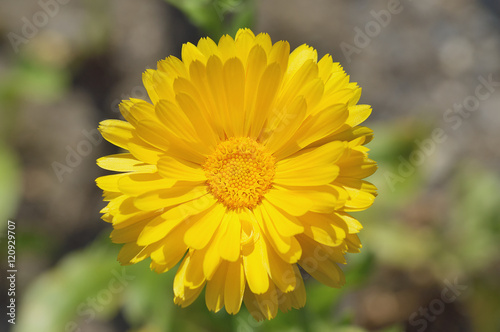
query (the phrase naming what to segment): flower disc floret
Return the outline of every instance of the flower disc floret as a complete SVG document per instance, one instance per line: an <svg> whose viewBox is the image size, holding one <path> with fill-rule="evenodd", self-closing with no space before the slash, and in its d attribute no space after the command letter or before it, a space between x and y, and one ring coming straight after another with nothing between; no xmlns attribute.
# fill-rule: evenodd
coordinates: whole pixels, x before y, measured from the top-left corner
<svg viewBox="0 0 500 332"><path fill-rule="evenodd" d="M265 148L265 147L252 138L245 137L233 138L220 143L213 154L209 156L203 166L207 179L209 190L217 200L229 208L236 209L241 207L245 207L250 209L256 206L272 186L272 181L275 174L275 159Z"/></svg>

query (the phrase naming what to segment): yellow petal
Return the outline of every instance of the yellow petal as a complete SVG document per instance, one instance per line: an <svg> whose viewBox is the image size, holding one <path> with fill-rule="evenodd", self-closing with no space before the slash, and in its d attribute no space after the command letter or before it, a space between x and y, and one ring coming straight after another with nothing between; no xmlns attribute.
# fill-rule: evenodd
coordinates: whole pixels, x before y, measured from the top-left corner
<svg viewBox="0 0 500 332"><path fill-rule="evenodd" d="M207 283L205 294L205 300L207 307L210 311L218 312L224 305L224 291L226 282L227 270L227 263L223 262L217 270L213 276Z"/></svg>
<svg viewBox="0 0 500 332"><path fill-rule="evenodd" d="M278 292L279 296L278 297L279 307L284 313L292 308L299 309L305 306L306 300L306 293L303 280L300 272L296 264L293 265L293 270L296 277L296 286L294 290L290 292L286 293Z"/></svg>
<svg viewBox="0 0 500 332"><path fill-rule="evenodd" d="M205 173L200 165L187 161L178 160L168 156L164 156L158 161L157 165L158 169L158 173L163 177L167 179L172 179L180 181L205 181L206 179Z"/></svg>
<svg viewBox="0 0 500 332"><path fill-rule="evenodd" d="M107 206L100 211L102 213L108 213L112 215L113 215L117 214L120 210L122 203L128 199L129 197L125 195L121 195L114 198L108 202Z"/></svg>
<svg viewBox="0 0 500 332"><path fill-rule="evenodd" d="M255 295L247 286L244 295L244 302L246 307L248 311L257 322L260 322L265 319L264 315L262 314Z"/></svg>
<svg viewBox="0 0 500 332"><path fill-rule="evenodd" d="M231 130L234 136L244 136L244 130L245 110L244 106L246 101L245 98L245 73L243 63L237 58L232 58L227 60L223 67L223 85L225 89L225 95L227 99L227 107L228 125L232 127Z"/></svg>
<svg viewBox="0 0 500 332"><path fill-rule="evenodd" d="M260 227L264 232L263 234L266 238L268 242L272 244L273 247L281 258L285 261L289 263L295 263L300 258L301 254L301 248L298 242L294 236L288 237L283 236L279 233L277 231L272 219L264 208L259 208L255 215Z"/></svg>
<svg viewBox="0 0 500 332"><path fill-rule="evenodd" d="M334 70L333 61L331 55L327 54L323 56L323 58L319 61L318 62L318 75L322 80L322 81L326 83L332 74Z"/></svg>
<svg viewBox="0 0 500 332"><path fill-rule="evenodd" d="M208 114L205 113L198 102L193 99L190 95L183 93L177 93L176 96L176 100L182 110L190 120L194 128L204 144L206 145L215 147L218 142L218 140L212 128L211 119L208 118Z"/></svg>
<svg viewBox="0 0 500 332"><path fill-rule="evenodd" d="M109 201L114 199L122 195L122 194L118 192L114 192L105 190L103 190L103 201ZM103 220L105 220L104 218Z"/></svg>
<svg viewBox="0 0 500 332"><path fill-rule="evenodd" d="M329 215L310 212L300 218L305 227L304 233L315 241L328 246L337 246L343 243L347 233L347 226L345 223L339 224L337 219L332 218Z"/></svg>
<svg viewBox="0 0 500 332"><path fill-rule="evenodd" d="M175 205L189 201L198 198L207 194L207 190L205 185L200 185L196 186L190 185L185 185L183 186L179 185L172 188L147 192L136 197L134 203L136 207L144 211L150 211Z"/></svg>
<svg viewBox="0 0 500 332"><path fill-rule="evenodd" d="M243 263L245 271L245 275L251 292L258 294L262 294L268 290L270 285L268 273L269 268L269 264L267 260L267 251L264 243L262 238L259 238L254 245L254 248L252 252L246 256L243 256Z"/></svg>
<svg viewBox="0 0 500 332"><path fill-rule="evenodd" d="M115 228L111 233L110 237L113 243L122 243L135 242L140 233L141 233L142 229L150 220L146 219L125 227L119 228Z"/></svg>
<svg viewBox="0 0 500 332"><path fill-rule="evenodd" d="M145 259L148 255L147 251L142 247L136 245L136 244L132 242L123 245L119 253L117 258L121 265L127 265L137 263Z"/></svg>
<svg viewBox="0 0 500 332"><path fill-rule="evenodd" d="M181 55L182 57L182 62L185 64L186 68L189 68L190 63L194 61L200 61L205 62L206 58L203 54L196 46L189 42L182 45Z"/></svg>
<svg viewBox="0 0 500 332"><path fill-rule="evenodd" d="M178 270L174 279L174 296L175 294L174 302L184 308L185 307L190 305L199 295L203 289L204 283L203 283L198 287L193 289L186 287L184 283L187 267L189 263L190 259L190 255L187 255L182 262Z"/></svg>
<svg viewBox="0 0 500 332"><path fill-rule="evenodd" d="M260 134L264 124L272 107L273 102L275 101L276 95L281 83L281 67L276 63L271 63L264 71L259 83L255 103L253 109L251 112L250 137L258 137Z"/></svg>
<svg viewBox="0 0 500 332"><path fill-rule="evenodd" d="M216 202L210 195L206 195L197 199L174 207L152 220L145 226L137 240L138 245L147 245L158 241L165 237L170 232L181 223L193 215L207 213L208 209L212 207Z"/></svg>
<svg viewBox="0 0 500 332"><path fill-rule="evenodd" d="M341 169L339 175L343 177L362 179L371 175L376 171L377 167L376 162L366 157L364 153L351 149L349 155L339 160L338 164Z"/></svg>
<svg viewBox="0 0 500 332"><path fill-rule="evenodd" d="M289 57L290 51L290 46L288 42L286 41L278 41L273 45L269 54L269 63L271 63L275 62L279 64L281 69L282 68L287 68L288 66Z"/></svg>
<svg viewBox="0 0 500 332"><path fill-rule="evenodd" d="M191 225L184 237L185 243L190 247L196 249L203 249L208 243L221 223L227 209L221 204L215 204L211 209L193 216L188 221Z"/></svg>
<svg viewBox="0 0 500 332"><path fill-rule="evenodd" d="M164 126L168 127L168 130L174 135L188 142L199 142L199 139L197 137L196 132L185 112L184 112L175 104L167 100L160 100L156 105L155 111L158 118Z"/></svg>
<svg viewBox="0 0 500 332"><path fill-rule="evenodd" d="M346 238L346 243L348 247L347 252L352 253L359 253L362 246L358 236L357 234L348 234Z"/></svg>
<svg viewBox="0 0 500 332"><path fill-rule="evenodd" d="M132 173L130 174L122 174L123 176L118 179L117 186L119 190L125 194L133 196L137 196L144 193L149 191L153 191L172 187L176 182L176 180L164 178L157 173Z"/></svg>
<svg viewBox="0 0 500 332"><path fill-rule="evenodd" d="M187 72L186 68L189 68L181 60L174 56L168 56L166 59L159 61L157 65L159 73L160 71L166 77L172 80L178 77L187 77Z"/></svg>
<svg viewBox="0 0 500 332"><path fill-rule="evenodd" d="M321 140L333 134L343 126L348 116L348 111L344 104L335 104L327 107L327 108L312 115L303 120L301 127L295 132L294 136L290 138L290 141L283 145L275 154L278 159L282 159L294 153L300 149L309 145L315 142L316 147L334 140L329 140L323 143Z"/></svg>
<svg viewBox="0 0 500 332"><path fill-rule="evenodd" d="M193 251L189 251L191 252L187 255L191 255L191 259L187 265L184 282L184 285L190 288L198 288L206 281L203 271L200 267L203 263L204 255L199 253L196 249Z"/></svg>
<svg viewBox="0 0 500 332"><path fill-rule="evenodd" d="M236 56L235 42L233 38L228 35L224 35L219 39L218 46L221 56L222 61L225 62L230 58L232 58Z"/></svg>
<svg viewBox="0 0 500 332"><path fill-rule="evenodd" d="M335 217L341 219L347 224L348 228L348 233L358 233L363 227L359 221L351 216L347 213L342 212L338 212L334 214Z"/></svg>
<svg viewBox="0 0 500 332"><path fill-rule="evenodd" d="M300 153L281 161L276 164L276 174L274 180L275 184L294 186L307 186L322 185L330 183L338 176L340 169L335 163L340 157L344 151L346 143L335 141L317 148L308 149Z"/></svg>
<svg viewBox="0 0 500 332"><path fill-rule="evenodd" d="M204 55L206 59L210 58L213 54L219 57L221 56L221 54L216 43L211 39L212 38L207 37L205 38L201 38L198 42L197 47L200 52Z"/></svg>
<svg viewBox="0 0 500 332"><path fill-rule="evenodd" d="M239 29L235 37L235 42L236 54L239 59L244 63L246 63L250 51L254 44L255 35L248 29Z"/></svg>
<svg viewBox="0 0 500 332"><path fill-rule="evenodd" d="M301 88L300 94L304 96L306 100L308 108L308 114L315 114L319 111L318 106L321 106L320 102L322 99L324 91L324 85L323 81L319 78L315 78L310 81Z"/></svg>
<svg viewBox="0 0 500 332"><path fill-rule="evenodd" d="M182 236L185 231L185 229L181 227L178 227L164 237L162 241L155 245L158 248L151 252L151 257L153 263L159 264L155 272L161 273L165 272L171 269L182 259L186 252L188 248L182 241Z"/></svg>
<svg viewBox="0 0 500 332"><path fill-rule="evenodd" d="M304 63L310 60L315 63L317 60L317 51L313 48L305 44L303 44L295 49L290 55L289 66L288 64L287 75L292 75L302 67Z"/></svg>
<svg viewBox="0 0 500 332"><path fill-rule="evenodd" d="M247 62L246 67L245 97L245 108L244 115L245 113L244 133L248 134L250 130L251 122L253 116L255 99L258 92L259 84L263 73L267 65L267 55L260 45L255 45L250 51Z"/></svg>
<svg viewBox="0 0 500 332"><path fill-rule="evenodd" d="M340 130L332 136L327 137L328 141L323 142L319 141L323 144L329 141L337 140L346 141L351 141L358 138L363 137L364 139L362 144L367 144L372 140L373 136L373 131L369 128L361 126L357 126L353 128L346 128L342 131Z"/></svg>
<svg viewBox="0 0 500 332"><path fill-rule="evenodd" d="M338 130L345 122L349 114L348 110L345 104L333 104L318 112L307 119L297 136L297 140L301 146L306 146L325 137Z"/></svg>
<svg viewBox="0 0 500 332"><path fill-rule="evenodd" d="M118 182L121 178L125 176L127 174L114 174L112 175L108 175L100 177L96 179L96 183L97 185L100 189L112 192L119 192Z"/></svg>
<svg viewBox="0 0 500 332"><path fill-rule="evenodd" d="M234 262L238 260L240 256L241 227L241 224L237 213L230 210L225 214L222 222L227 224L226 229L221 239L219 247L219 251L222 258L229 261Z"/></svg>
<svg viewBox="0 0 500 332"><path fill-rule="evenodd" d="M130 100L122 102L119 106L120 107L120 111L126 120L135 127L137 127L141 121L147 120L151 120L155 121L156 119L155 117L154 106L147 102L140 99L130 98Z"/></svg>
<svg viewBox="0 0 500 332"><path fill-rule="evenodd" d="M280 108L273 109L271 115L268 120L268 122L261 134L260 140L265 143L268 150L273 153L289 141L289 140L296 132L303 122L307 111L307 104L304 97L298 96L289 104L285 105Z"/></svg>
<svg viewBox="0 0 500 332"><path fill-rule="evenodd" d="M239 260L228 264L227 274L226 279L224 291L224 300L226 311L230 314L235 314L239 312L243 298L245 287L245 277L243 265L241 259Z"/></svg>
<svg viewBox="0 0 500 332"><path fill-rule="evenodd" d="M262 229L265 231L270 243L275 247L277 251L281 253L285 253L289 251L291 246L291 241L290 237L283 236L277 232L274 222L268 214L266 209L262 208L260 209L261 215L260 219L257 215L257 221L258 219Z"/></svg>
<svg viewBox="0 0 500 332"><path fill-rule="evenodd" d="M158 103L159 98L154 85L154 81L153 78L155 70L149 69L148 69L143 73L142 78L142 80L148 94L148 95L153 103L154 104Z"/></svg>
<svg viewBox="0 0 500 332"><path fill-rule="evenodd" d="M105 120L100 123L98 128L101 133L103 137L111 143L120 147L124 149L128 149L128 142L133 136L134 127L130 124L124 121L118 120Z"/></svg>
<svg viewBox="0 0 500 332"><path fill-rule="evenodd" d="M271 52L272 46L272 41L268 33L259 33L255 38L255 43L263 48L266 53L267 54L269 54Z"/></svg>
<svg viewBox="0 0 500 332"><path fill-rule="evenodd" d="M221 123L223 127L224 131L227 136L234 136L234 125L230 116L228 106L228 99L231 96L226 96L226 92L224 78L224 65L220 58L216 57L212 57L207 61L206 72L206 77L209 89L208 90L212 97L214 105L211 109L211 114L219 114Z"/></svg>
<svg viewBox="0 0 500 332"><path fill-rule="evenodd" d="M156 171L155 165L146 164L134 158L132 154L128 153L118 154L110 155L97 159L97 163L101 168L114 171L129 172L127 171L144 172L151 172L151 173Z"/></svg>
<svg viewBox="0 0 500 332"><path fill-rule="evenodd" d="M255 294L256 301L261 313L263 314L266 319L270 320L276 316L279 304L278 303L277 293L275 285L272 283L270 283L269 288L265 293L259 294Z"/></svg>
<svg viewBox="0 0 500 332"><path fill-rule="evenodd" d="M203 263L203 271L205 276L207 280L211 280L214 276L214 273L218 270L219 266L223 262L219 248L220 248L222 236L225 234L228 224L224 223L220 225L218 230L205 248L201 249L205 252L205 259Z"/></svg>
<svg viewBox="0 0 500 332"><path fill-rule="evenodd" d="M128 141L127 147L131 154L137 159L149 164L156 164L156 163L160 156L163 152L139 139L138 137L134 136Z"/></svg>
<svg viewBox="0 0 500 332"><path fill-rule="evenodd" d="M276 208L266 200L262 200L262 206L266 211L268 215L272 221L277 230L281 235L285 237L289 237L303 232L304 228L300 221L296 217L289 214L282 210Z"/></svg>
<svg viewBox="0 0 500 332"><path fill-rule="evenodd" d="M174 299L174 303L184 308L192 304L198 297L201 293L204 287L205 283L202 284L202 285L197 288L193 289L188 288L184 288L180 294L175 296Z"/></svg>
<svg viewBox="0 0 500 332"><path fill-rule="evenodd" d="M371 113L372 109L370 105L355 105L349 107L349 117L346 122L349 126L354 127L365 121L369 116Z"/></svg>
<svg viewBox="0 0 500 332"><path fill-rule="evenodd" d="M177 78L173 84L174 90L176 95L176 99L182 111L189 120L196 132L197 141L205 143L209 142L213 143L215 142L214 133L216 123L213 118L213 110L210 106L215 106L210 102L205 99L208 91L200 90L200 88L192 79L184 78ZM191 64L191 68L195 71L200 62L196 61ZM209 84L209 75L207 74L203 76ZM200 70L205 70L205 66L201 65ZM209 60L207 67L213 62ZM225 112L221 114L227 116ZM216 73L220 76L222 73Z"/></svg>
<svg viewBox="0 0 500 332"><path fill-rule="evenodd" d="M267 249L269 264L270 269L269 274L272 281L281 291L285 292L289 292L294 290L296 286L296 277L292 265L282 260L280 256L271 248Z"/></svg>
<svg viewBox="0 0 500 332"><path fill-rule="evenodd" d="M339 254L339 250L329 247L325 247L315 242L311 239L304 235L299 235L299 240L303 249L303 253L299 263L300 266L316 279L327 286L339 288L345 283L345 278L343 272L331 258L335 253Z"/></svg>
<svg viewBox="0 0 500 332"><path fill-rule="evenodd" d="M190 80L194 87L199 91L204 91L204 93L199 94L199 103L204 110L206 110L208 116L213 124L213 129L219 139L225 138L224 128L227 121L225 118L226 114L220 112L215 102L214 97L211 92L212 87L208 80L207 69L205 65L198 61L194 61L190 67Z"/></svg>
<svg viewBox="0 0 500 332"><path fill-rule="evenodd" d="M292 307L298 309L304 307L306 303L306 292L303 280L300 272L296 264L293 267L297 280L297 284L293 292L290 293L291 298L292 302Z"/></svg>
<svg viewBox="0 0 500 332"><path fill-rule="evenodd" d="M313 203L309 199L304 199L300 200L298 195L295 192L280 188L277 187L272 189L266 194L264 199L268 200L272 204L277 207L294 216L299 216L304 214L309 211ZM301 195L300 198L304 198Z"/></svg>
<svg viewBox="0 0 500 332"><path fill-rule="evenodd" d="M170 145L169 141L164 134L167 130L160 122L152 120L146 119L137 124L136 131L137 136L145 142L157 149L161 151L167 151Z"/></svg>
<svg viewBox="0 0 500 332"><path fill-rule="evenodd" d="M373 204L375 197L373 194L348 187L344 187L344 188L350 196L345 204L344 211L358 211L365 210Z"/></svg>
<svg viewBox="0 0 500 332"><path fill-rule="evenodd" d="M159 213L155 211L141 211L136 208L133 204L134 197L128 197L124 195L123 197L126 197L120 204L116 211L110 211L114 214L112 219L113 227L116 229L127 227L138 222L142 220L151 220L156 217Z"/></svg>
<svg viewBox="0 0 500 332"><path fill-rule="evenodd" d="M304 94L300 91L312 81L318 78L318 68L316 63L312 60L307 60L298 70L289 76L285 76L282 89L280 90L278 100L280 101L285 100L292 100L295 96ZM321 88L321 93L323 83L319 81Z"/></svg>

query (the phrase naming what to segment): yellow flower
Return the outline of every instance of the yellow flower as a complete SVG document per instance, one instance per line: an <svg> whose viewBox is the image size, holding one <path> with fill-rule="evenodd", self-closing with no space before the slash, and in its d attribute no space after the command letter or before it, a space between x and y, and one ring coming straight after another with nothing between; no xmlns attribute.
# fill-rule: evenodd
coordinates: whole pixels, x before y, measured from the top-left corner
<svg viewBox="0 0 500 332"><path fill-rule="evenodd" d="M190 43L183 45L182 60L172 56L158 62L158 70L146 70L142 78L152 103L132 98L120 104L120 110L126 121L106 120L100 123L100 131L105 139L129 152L99 158L98 163L102 168L122 173L97 178L97 183L109 203L102 211L102 218L113 225L111 241L124 244L117 259L123 264L134 264L150 256L152 269L159 273L170 270L181 261L174 280L175 303L183 307L190 305L205 288L205 299L208 309L218 312L223 306L229 314L237 314L243 302L257 320L274 318L278 309L284 311L305 306L306 294L299 266L321 282L331 287L341 287L345 282L339 263L345 263L344 253L359 251L361 244L356 234L363 226L347 212L363 210L371 205L376 194L375 186L361 179L373 174L377 165L368 158L365 144L372 139L372 130L358 125L370 115L371 107L357 104L362 91L328 55L317 61L317 51L305 44L291 52L286 40L273 44L268 34L254 35L249 29L240 29L234 38L224 35L217 44L208 38L201 39L196 46Z"/></svg>

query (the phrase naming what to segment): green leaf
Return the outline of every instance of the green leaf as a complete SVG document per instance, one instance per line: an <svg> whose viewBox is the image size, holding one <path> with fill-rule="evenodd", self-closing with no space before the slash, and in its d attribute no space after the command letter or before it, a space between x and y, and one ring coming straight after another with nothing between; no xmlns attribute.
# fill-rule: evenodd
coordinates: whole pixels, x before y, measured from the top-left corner
<svg viewBox="0 0 500 332"><path fill-rule="evenodd" d="M252 27L255 15L255 4L254 0L164 0L183 12L192 24L199 28L202 32L208 34L212 39L217 40L224 34L228 33L234 36L235 32L240 28L245 27Z"/></svg>
<svg viewBox="0 0 500 332"><path fill-rule="evenodd" d="M135 277L127 272L127 268L119 265L116 261L116 250L97 243L81 251L70 254L52 269L38 277L26 290L25 294L19 301L17 321L12 332L36 331L41 332L66 331L75 331L77 327L92 323L96 319L104 319L115 315L121 301L123 291L131 284Z"/></svg>
<svg viewBox="0 0 500 332"><path fill-rule="evenodd" d="M133 326L150 325L161 330L168 330L170 324L176 308L173 302L173 295L172 286L175 268L174 271L162 274L158 274L152 271L148 267L143 264L130 266L131 274L137 277L124 292L124 314L127 319Z"/></svg>

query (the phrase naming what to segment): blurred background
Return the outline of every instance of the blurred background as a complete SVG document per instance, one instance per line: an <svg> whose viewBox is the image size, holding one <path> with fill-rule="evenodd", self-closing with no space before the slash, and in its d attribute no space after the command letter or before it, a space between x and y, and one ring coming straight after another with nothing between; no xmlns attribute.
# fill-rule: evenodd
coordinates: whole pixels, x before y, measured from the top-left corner
<svg viewBox="0 0 500 332"><path fill-rule="evenodd" d="M16 222L16 325L10 325L2 312L0 330L50 332L195 331L383 331L388 332L411 331L500 331L500 101L500 3L496 0L355 0L348 1L144 0L74 1L64 0L0 1L0 216L2 251L1 302L7 305L7 219ZM237 316L207 312L202 295L191 307L182 310L173 304L172 286L173 272L160 275L151 272L147 262L124 268L115 261L119 247L108 240L111 226L100 220L99 210L104 206L94 178L107 174L94 164L97 157L116 152L115 147L101 139L95 130L100 120L119 117L118 102L129 97L146 98L140 74L168 55L180 56L181 44L208 35L217 40L222 33L232 33L244 26L270 34L274 42L288 39L292 49L306 42L317 49L320 57L329 52L363 89L361 102L374 106L367 125L375 130L375 139L370 143L371 157L379 163L379 171L369 179L379 187L379 196L371 209L355 215L366 228L359 234L364 246L360 254L349 254L344 269L348 283L341 289L331 289L311 279L306 280L307 304L303 310L279 314L273 321L256 323L244 309Z"/></svg>

